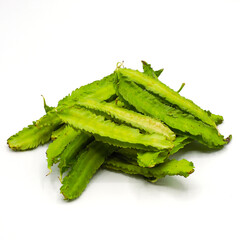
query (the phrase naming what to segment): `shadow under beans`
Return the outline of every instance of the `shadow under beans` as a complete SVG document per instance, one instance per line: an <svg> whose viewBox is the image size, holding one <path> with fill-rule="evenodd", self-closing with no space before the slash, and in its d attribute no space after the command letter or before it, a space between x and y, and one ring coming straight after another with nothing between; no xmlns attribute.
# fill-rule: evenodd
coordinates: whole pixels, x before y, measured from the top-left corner
<svg viewBox="0 0 240 240"><path fill-rule="evenodd" d="M163 178L159 179L155 182L153 183L149 182L149 184L152 184L159 187L164 187L172 189L179 191L186 191L188 189L186 184L183 183L183 182L179 179L184 177L179 176L166 176Z"/></svg>
<svg viewBox="0 0 240 240"><path fill-rule="evenodd" d="M147 180L147 179L140 175L132 175L124 173L120 171L110 170L104 169L107 171L115 172L115 173L123 175L132 179L136 179L137 181L141 181L146 187L146 185L160 187L158 188L164 187L169 188L180 191L185 191L187 190L187 186L182 182L180 178L185 178L181 176L166 176L160 179L159 179L155 182L151 182Z"/></svg>

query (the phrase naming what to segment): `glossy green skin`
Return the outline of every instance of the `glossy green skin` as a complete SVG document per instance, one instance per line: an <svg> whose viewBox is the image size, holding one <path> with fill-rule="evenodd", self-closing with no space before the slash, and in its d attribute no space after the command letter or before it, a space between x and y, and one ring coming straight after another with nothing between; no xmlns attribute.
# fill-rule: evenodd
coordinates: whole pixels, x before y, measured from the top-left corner
<svg viewBox="0 0 240 240"><path fill-rule="evenodd" d="M67 104L71 103L82 98L94 98L99 100L97 101L103 101L108 99L115 95L115 90L114 86L115 76L114 74L111 74L101 80L95 81L89 84L83 86L75 90L69 95L59 101L58 106L66 105Z"/></svg>
<svg viewBox="0 0 240 240"><path fill-rule="evenodd" d="M153 167L158 164L162 163L168 159L168 157L172 155L188 144L192 142L192 141L189 137L185 136L177 136L177 137L174 142L174 146L172 150L170 152L166 151L153 152L134 149L118 149L120 150L116 151L128 159L130 159L131 164L137 163L134 165L138 165L142 167ZM132 159L133 160L135 161L133 163Z"/></svg>
<svg viewBox="0 0 240 240"><path fill-rule="evenodd" d="M40 145L44 144L50 140L52 132L59 127L59 126L62 122L55 112L48 112L47 114L42 117L42 118L20 131L16 134L10 137L7 141L8 146L13 150L16 151L21 151L33 149L39 146Z"/></svg>
<svg viewBox="0 0 240 240"><path fill-rule="evenodd" d="M216 125L214 121L209 117L207 113L198 106L195 104L190 100L183 97L178 93L173 90L158 80L157 82L155 78L154 78L135 70L124 68L118 68L116 71L117 76L119 80L123 79L126 81L134 82L143 86L149 91L158 95L170 103L177 106L184 111L185 111L191 114L205 123L216 128Z"/></svg>
<svg viewBox="0 0 240 240"><path fill-rule="evenodd" d="M168 158L169 154L169 152L167 151L151 152L149 151L138 151L137 154L137 159L138 165L142 167L146 167L151 168L160 163L162 163Z"/></svg>
<svg viewBox="0 0 240 240"><path fill-rule="evenodd" d="M177 161L179 160L172 159L158 165L158 166L151 168L146 168L134 165L131 164L124 160L124 158L120 158L119 156L112 156L107 159L102 166L102 167L106 169L118 171L129 174L139 175L143 176L147 178L152 178L157 179L162 178L168 175L170 176L177 175L187 177L194 171L194 167L193 163L188 161L184 159Z"/></svg>
<svg viewBox="0 0 240 240"><path fill-rule="evenodd" d="M125 125L121 125L117 124L110 120L106 120L104 116L100 115L97 115L91 111L86 109L75 106L75 107L66 108L58 112L59 117L65 122L69 124L74 128L81 130L84 130L92 134L99 135L102 139L106 138L118 141L118 143L123 143L122 147L126 147L125 143L129 144L133 147L139 147L139 145L148 146L153 148L157 151L163 149L171 149L173 146L172 142L168 140L163 136L158 134L143 134L137 129L129 127Z"/></svg>
<svg viewBox="0 0 240 240"><path fill-rule="evenodd" d="M66 126L64 123L63 125L59 127L59 128L52 132L51 136L51 140L56 140L61 134L63 130L64 132L64 129Z"/></svg>
<svg viewBox="0 0 240 240"><path fill-rule="evenodd" d="M60 190L66 200L71 200L75 199L80 196L86 187L90 180L96 172L101 166L104 162L107 157L112 153L113 149L110 145L100 142L95 141L86 148L82 152L79 156L75 164L72 169L66 177L64 177L62 184L63 184Z"/></svg>
<svg viewBox="0 0 240 240"><path fill-rule="evenodd" d="M56 163L59 161L58 157L64 150L70 142L74 140L77 136L81 134L81 133L75 130L69 126L66 126L59 136L58 137L58 138L51 143L49 145L46 154L47 154L48 168L51 169L51 166L54 164L52 163Z"/></svg>
<svg viewBox="0 0 240 240"><path fill-rule="evenodd" d="M136 108L136 110L142 113L147 115L158 119L162 121L166 124L172 129L181 131L183 133L188 135L192 138L206 145L211 148L218 148L222 146L228 142L218 133L217 129L196 119L192 115L185 113L178 109L172 107L163 103L161 99L147 91L143 91L143 89L135 83L123 80L122 80L117 83L117 94L121 96L123 99Z"/></svg>
<svg viewBox="0 0 240 240"><path fill-rule="evenodd" d="M149 117L125 108L119 107L113 102L109 103L105 102L99 102L98 100L94 99L89 99L85 98L87 99L83 99L76 101L76 105L77 105L102 112L107 114L112 117L112 118L117 119L134 127L144 130L149 133L156 133L164 135L167 139L172 141L175 139L175 135L173 131L172 131L165 125L160 121L156 119Z"/></svg>
<svg viewBox="0 0 240 240"><path fill-rule="evenodd" d="M135 143L131 143L117 140L109 137L105 137L95 134L93 134L94 138L98 141L100 141L106 143L107 143L118 148L124 148L135 149L139 149L147 151L157 151L155 147L148 145L146 146L142 144Z"/></svg>
<svg viewBox="0 0 240 240"><path fill-rule="evenodd" d="M162 163L166 161L170 155L172 155L188 144L192 142L192 141L189 137L185 136L178 136L174 142L174 146L173 149L169 152L165 151L155 152L150 152L138 151L137 154L137 161L139 166L144 167L153 167L158 164Z"/></svg>
<svg viewBox="0 0 240 240"><path fill-rule="evenodd" d="M95 139L88 134L81 132L78 136L73 139L66 147L59 157L59 164L58 166L60 170L60 178L62 178L62 174L69 168L72 167L72 166L76 160L77 155L91 142Z"/></svg>

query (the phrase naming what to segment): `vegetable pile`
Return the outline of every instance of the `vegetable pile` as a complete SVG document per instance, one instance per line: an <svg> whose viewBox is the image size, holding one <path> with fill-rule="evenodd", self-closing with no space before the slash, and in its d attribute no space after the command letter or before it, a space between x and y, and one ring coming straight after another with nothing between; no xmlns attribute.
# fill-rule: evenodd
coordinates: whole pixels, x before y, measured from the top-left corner
<svg viewBox="0 0 240 240"><path fill-rule="evenodd" d="M188 177L194 170L194 164L185 159L179 160L174 159L172 155L191 142L196 141L210 148L221 148L230 141L231 136L225 138L218 132L217 125L223 122L223 117L202 109L190 100L185 98L179 94L183 86L178 91L174 91L158 79L163 70L154 71L149 63L142 61L143 67L143 72L135 70L124 68L122 63L118 63L115 71L101 80L90 83L75 90L69 95L59 101L57 107L49 107L44 100L45 115L7 140L8 146L15 151L29 150L51 141L46 152L48 167L51 173L53 164L58 164L62 186L60 190L66 200L71 200L80 196L95 173L100 168L131 174L139 175L148 181L153 182L168 175L177 175Z"/></svg>

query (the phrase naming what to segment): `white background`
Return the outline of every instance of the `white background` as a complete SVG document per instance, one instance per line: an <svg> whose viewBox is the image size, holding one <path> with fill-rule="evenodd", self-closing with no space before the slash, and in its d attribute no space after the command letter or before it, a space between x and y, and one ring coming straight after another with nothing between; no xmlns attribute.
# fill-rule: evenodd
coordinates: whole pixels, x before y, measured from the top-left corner
<svg viewBox="0 0 240 240"><path fill-rule="evenodd" d="M240 180L239 101L240 59L240 1L235 0L215 1L175 1L171 0L163 1L109 1L103 0L99 1L21 0L0 0L0 100L1 108L0 141L0 240L25 239L85 239L206 239L240 239L239 226L240 206L239 186ZM156 184L151 184L140 179L102 170L98 172L80 198L70 203L64 201L59 192L60 184L57 171L47 177L46 145L31 151L16 153L8 149L6 139L44 114L41 93L45 96L48 104L55 106L59 100L77 87L98 79L114 71L117 62L123 60L126 67L141 69L141 60L149 61L155 69L164 68L161 80L177 91L183 81L186 85L181 94L191 99L203 108L224 116L225 121L219 128L224 136L233 135L233 141L220 151L207 151L203 148L188 148L187 152L178 155L179 160L182 156L195 163L195 171L189 178L177 177L167 177Z"/></svg>

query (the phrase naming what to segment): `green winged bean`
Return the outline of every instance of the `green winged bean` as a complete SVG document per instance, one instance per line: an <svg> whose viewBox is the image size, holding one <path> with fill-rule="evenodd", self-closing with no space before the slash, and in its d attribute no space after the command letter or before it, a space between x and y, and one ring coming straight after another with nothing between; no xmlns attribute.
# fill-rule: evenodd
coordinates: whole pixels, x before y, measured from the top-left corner
<svg viewBox="0 0 240 240"><path fill-rule="evenodd" d="M194 118L193 116L171 106L164 104L161 99L147 91L143 91L143 89L134 82L126 81L122 79L117 83L117 93L130 104L135 107L137 111L147 115L158 119L162 121L167 125L173 130L178 130L185 134L189 134L189 138L190 137L206 145L211 148L220 147L227 143L223 136L219 134L217 130L213 127L206 124L201 121Z"/></svg>
<svg viewBox="0 0 240 240"><path fill-rule="evenodd" d="M216 128L216 125L214 121L209 117L207 113L198 106L195 104L190 100L183 97L178 93L170 88L166 85L152 77L140 72L139 71L125 68L117 68L115 72L116 72L117 77L119 80L123 79L126 81L134 82L145 87L148 90L158 95L170 103L177 106L184 111L185 111L191 114L205 123Z"/></svg>

